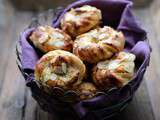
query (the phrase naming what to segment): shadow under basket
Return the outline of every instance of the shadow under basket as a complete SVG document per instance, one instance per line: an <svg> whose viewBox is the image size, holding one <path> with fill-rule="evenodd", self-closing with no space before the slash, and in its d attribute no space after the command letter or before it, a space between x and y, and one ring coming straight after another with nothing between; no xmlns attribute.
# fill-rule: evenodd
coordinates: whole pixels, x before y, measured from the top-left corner
<svg viewBox="0 0 160 120"><path fill-rule="evenodd" d="M20 40L17 43L16 50L17 60L17 64L20 70L26 81L26 84L31 90L33 98L36 100L42 109L50 113L53 113L58 116L66 119L71 120L102 120L110 118L115 115L120 113L129 103L132 99L142 80L147 67L149 64L150 54L151 50L146 38L141 41L137 41L135 45L129 50L127 51L131 52L136 55L136 63L137 70L135 74L136 74L133 78L128 84L121 88L116 88L116 87L109 90L97 93L97 94L94 98L87 100L85 100L81 101L75 91L65 91L59 88L54 88L52 94L49 94L45 92L41 87L40 89L34 79L34 70L24 68L23 61L24 53L26 49L23 48L23 39L27 37L32 30L32 28L34 28L40 25L51 25L52 23L52 26L57 27L58 25L58 19L60 19L62 14L66 11L72 7L79 5L79 2L76 2L64 10L63 8L53 9L44 12L38 15L31 20L31 23L28 28L27 28L22 32L20 36ZM94 5L95 4L91 2L91 0L88 0L88 4ZM87 4L85 2L80 5ZM131 3L129 2L130 3L125 3L126 5Z"/></svg>

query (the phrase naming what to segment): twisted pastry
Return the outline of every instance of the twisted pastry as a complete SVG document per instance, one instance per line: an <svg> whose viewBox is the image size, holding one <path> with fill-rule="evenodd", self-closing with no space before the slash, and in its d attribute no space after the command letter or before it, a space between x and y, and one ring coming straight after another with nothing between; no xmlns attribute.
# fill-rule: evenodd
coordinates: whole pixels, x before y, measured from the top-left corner
<svg viewBox="0 0 160 120"><path fill-rule="evenodd" d="M135 58L135 55L130 53L124 52L120 52L117 56L112 58L111 60L107 60L99 62L93 69L93 73L92 75L94 83L101 88L110 88L115 86L120 87L121 87L129 82L132 78L134 74L134 70L135 66L134 62Z"/></svg>
<svg viewBox="0 0 160 120"><path fill-rule="evenodd" d="M101 61L99 60L104 60L110 58L111 58L114 53L117 53L123 50L125 41L124 34L123 36L122 32L118 32L111 28L112 27L104 26L103 28L99 28L92 30L87 33L81 35L77 37L74 43L73 48L73 53L79 57L80 59L89 63L95 63Z"/></svg>
<svg viewBox="0 0 160 120"><path fill-rule="evenodd" d="M67 50L65 51L70 51L72 50L72 46L73 42L71 38L71 37L61 30L57 28L54 28L50 26L40 26L36 28L33 32L29 38L30 38L30 40L34 45L36 47L41 50L41 51L46 53L47 52L58 49Z"/></svg>
<svg viewBox="0 0 160 120"><path fill-rule="evenodd" d="M64 89L72 89L72 87L74 87L80 84L81 83L83 78L84 78L86 69L85 66L81 60L73 54L69 52L61 50L53 50L55 51L51 51L44 55L37 63L35 69L35 78L38 83L43 86L47 86L51 88L54 87L60 87Z"/></svg>
<svg viewBox="0 0 160 120"><path fill-rule="evenodd" d="M77 37L76 36L86 32L94 28L99 25L100 21L102 18L101 11L98 9L94 7L88 5L84 5L84 6L77 8L73 8L64 15L61 21L61 27L63 31L64 31L73 37Z"/></svg>

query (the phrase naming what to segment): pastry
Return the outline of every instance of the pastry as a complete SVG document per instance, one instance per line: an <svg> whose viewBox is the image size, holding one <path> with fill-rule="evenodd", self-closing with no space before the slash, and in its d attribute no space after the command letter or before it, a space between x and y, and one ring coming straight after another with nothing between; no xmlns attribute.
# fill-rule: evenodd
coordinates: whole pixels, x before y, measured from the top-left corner
<svg viewBox="0 0 160 120"><path fill-rule="evenodd" d="M88 82L82 82L84 83L80 84L78 88L76 90L78 94L79 92L80 98L81 100L90 99L94 97L97 91L97 90L96 86L92 83Z"/></svg>
<svg viewBox="0 0 160 120"><path fill-rule="evenodd" d="M98 26L99 25L102 18L101 11L95 7L90 6L88 5L84 5L84 6L76 8L73 8L65 14L64 15L61 21L61 27L63 31L64 31L73 37L77 37L76 36L86 32Z"/></svg>
<svg viewBox="0 0 160 120"><path fill-rule="evenodd" d="M74 42L73 49L73 53L79 57L82 60L89 63L95 63L100 61L103 60L110 58L116 53L117 53L123 50L125 42L125 40L124 36L122 32L119 32L110 27L106 26L102 27L104 28L97 28L86 33L78 36Z"/></svg>
<svg viewBox="0 0 160 120"><path fill-rule="evenodd" d="M135 55L131 53L124 52L120 52L117 56L114 56L111 60L107 60L99 62L93 69L93 73L92 75L94 83L101 88L110 88L115 86L117 87L121 87L129 82L132 78L134 74L134 70L135 66L134 62L135 58Z"/></svg>
<svg viewBox="0 0 160 120"><path fill-rule="evenodd" d="M29 38L30 40L36 48L40 49L41 51L45 53L53 50L60 49L68 51L72 51L72 48L73 42L70 36L61 30L57 28L54 28L50 26L40 26L36 28L32 33Z"/></svg>
<svg viewBox="0 0 160 120"><path fill-rule="evenodd" d="M35 78L37 82L40 85L50 87L48 88L59 87L65 89L71 89L76 86L80 84L84 78L86 69L84 64L83 63L78 57L71 53L63 50L53 50L55 51L51 51L44 55L37 63L35 69Z"/></svg>

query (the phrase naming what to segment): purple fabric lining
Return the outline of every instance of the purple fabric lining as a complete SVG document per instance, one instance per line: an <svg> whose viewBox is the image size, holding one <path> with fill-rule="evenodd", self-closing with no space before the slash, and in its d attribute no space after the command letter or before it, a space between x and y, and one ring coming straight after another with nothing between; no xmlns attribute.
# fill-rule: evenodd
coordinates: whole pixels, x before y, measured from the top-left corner
<svg viewBox="0 0 160 120"><path fill-rule="evenodd" d="M132 96L142 80L144 72L145 72L146 68L149 64L150 55L151 49L149 45L146 41L147 38L146 33L140 26L137 21L134 17L131 9L132 7L132 2L124 0L80 0L68 6L61 14L58 18L53 21L52 26L55 27L59 27L60 23L60 21L63 16L70 8L85 5L85 4L94 6L100 9L101 9L103 16L103 25L108 25L113 27L118 30L123 32L125 36L126 40L125 50L129 51L136 55L136 59L135 64L136 62L137 71L131 82L125 87L119 90L114 92L114 90L112 96L99 96L89 100L82 101L72 106L72 107L80 117L81 118L82 118L92 111L102 109L104 109L104 111L107 111L106 108L110 101L115 102L124 100L130 96ZM20 39L19 41L22 48L22 58L21 56L22 66L23 70L29 69L30 70L34 70L34 67L36 63L39 58L35 49L28 43L27 39L29 35L33 30L35 28L30 28L32 29L27 29L23 32L20 35ZM49 104L48 107L50 107Z"/></svg>
<svg viewBox="0 0 160 120"><path fill-rule="evenodd" d="M20 34L20 40L19 40L22 50L22 61L21 59L22 63L22 68L25 69L29 69L34 70L34 67L38 59L39 59L37 54L35 50L29 43L27 39L28 39L28 37L34 29L32 27L31 29L27 29L23 32Z"/></svg>

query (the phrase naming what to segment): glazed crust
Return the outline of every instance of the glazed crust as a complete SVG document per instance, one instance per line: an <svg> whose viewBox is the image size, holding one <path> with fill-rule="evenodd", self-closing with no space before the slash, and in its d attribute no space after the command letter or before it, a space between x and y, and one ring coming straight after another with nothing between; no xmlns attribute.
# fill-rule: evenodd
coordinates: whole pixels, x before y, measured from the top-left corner
<svg viewBox="0 0 160 120"><path fill-rule="evenodd" d="M134 74L134 70L135 66L134 62L135 58L135 55L130 53L124 52L120 52L118 55L110 60L107 60L99 62L93 69L93 73L92 75L94 83L98 86L100 87L98 88L105 89L110 88L115 86L117 87L121 87L128 83L132 78Z"/></svg>
<svg viewBox="0 0 160 120"><path fill-rule="evenodd" d="M92 83L88 82L83 82L83 83L79 85L77 89L76 88L77 93L79 93L81 101L82 100L89 99L93 98L96 94L97 90L96 86Z"/></svg>
<svg viewBox="0 0 160 120"><path fill-rule="evenodd" d="M76 39L73 46L73 53L79 57L80 59L89 63L95 63L100 61L103 60L110 58L116 53L117 53L123 50L125 42L125 40L124 35L120 32L116 31L110 27L106 26L102 27L104 28L97 28L79 36Z"/></svg>
<svg viewBox="0 0 160 120"><path fill-rule="evenodd" d="M81 60L73 54L69 52L61 50L53 50L55 51L51 51L44 55L37 63L35 69L35 78L36 80L40 85L50 87L48 88L59 87L65 89L71 89L81 83L83 78L84 78L86 69L85 66Z"/></svg>
<svg viewBox="0 0 160 120"><path fill-rule="evenodd" d="M73 8L64 15L61 21L61 27L63 31L64 31L73 37L77 37L76 36L86 32L94 28L99 25L100 21L102 18L101 11L98 9L94 7L87 5L77 8Z"/></svg>
<svg viewBox="0 0 160 120"><path fill-rule="evenodd" d="M50 26L40 26L38 27L34 30L29 38L30 40L36 48L40 49L41 51L45 53L53 50L60 49L68 51L72 51L73 42L70 36L61 30L57 28L54 28Z"/></svg>

